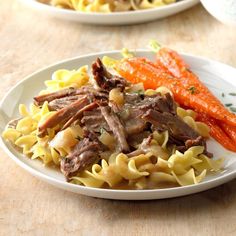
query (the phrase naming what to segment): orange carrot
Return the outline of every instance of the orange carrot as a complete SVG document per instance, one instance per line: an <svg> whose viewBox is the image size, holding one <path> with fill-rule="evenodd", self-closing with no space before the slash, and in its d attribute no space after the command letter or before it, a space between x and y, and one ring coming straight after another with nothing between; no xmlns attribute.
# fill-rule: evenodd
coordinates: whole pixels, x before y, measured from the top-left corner
<svg viewBox="0 0 236 236"><path fill-rule="evenodd" d="M161 66L158 67L153 63L147 59L141 58L130 58L124 60L116 65L116 69L121 76L134 83L143 82L145 89L150 88L154 89L160 86L164 86L168 88L173 92L175 100L181 105L191 108L200 113L205 113L209 115L209 116L233 126L236 126L236 116L228 111L220 102L199 80L193 73L186 69L184 72L179 70L184 77L178 78L172 76L161 69ZM174 65L184 65L179 62Z"/></svg>
<svg viewBox="0 0 236 236"><path fill-rule="evenodd" d="M197 120L202 122L206 124L210 127L210 135L218 142L224 147L229 150L235 152L236 152L236 144L232 143L232 140L227 135L221 128L218 124L216 120L212 118L211 118L206 115L202 113L197 115Z"/></svg>
<svg viewBox="0 0 236 236"><path fill-rule="evenodd" d="M185 77L191 79L193 78L194 80L198 79L196 75L192 73L189 69L189 67L184 61L178 53L173 50L166 48L161 48L157 53L156 59L156 63L159 69L162 66L169 71L169 73L178 78ZM223 122L218 122L218 124L221 128L229 137L233 142L236 146L236 126L232 126L227 124Z"/></svg>
<svg viewBox="0 0 236 236"><path fill-rule="evenodd" d="M182 78L180 77L184 75L182 74L188 71L185 70L189 70L190 67L185 62L176 51L172 50L168 48L163 47L158 50L156 56L156 62L157 66L163 65L161 66L163 66L174 76L178 78Z"/></svg>
<svg viewBox="0 0 236 236"><path fill-rule="evenodd" d="M145 58L132 58L128 59L124 59L121 63L117 64L115 68L118 72L118 73L129 81L133 83L138 83L142 82L144 86L145 89L155 89L160 86L162 85L158 83L157 78L161 78L164 80L168 80L168 78L173 79L173 76L172 76L165 72L167 70L160 67L154 65L152 62ZM153 76L154 73L157 76Z"/></svg>
<svg viewBox="0 0 236 236"><path fill-rule="evenodd" d="M227 135L231 138L235 145L236 145L236 127L232 126L230 126L224 123L221 123L219 124L220 126Z"/></svg>

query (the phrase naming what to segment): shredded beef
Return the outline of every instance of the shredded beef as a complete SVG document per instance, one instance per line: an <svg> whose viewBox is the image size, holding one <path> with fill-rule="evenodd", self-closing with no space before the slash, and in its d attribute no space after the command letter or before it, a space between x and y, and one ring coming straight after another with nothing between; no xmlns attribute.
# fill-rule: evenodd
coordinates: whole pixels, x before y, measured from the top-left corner
<svg viewBox="0 0 236 236"><path fill-rule="evenodd" d="M170 94L166 94L165 96L161 96L161 94L159 94L152 96L143 96L143 98L139 95L138 94L134 94L133 96L129 94L130 95L126 95L126 102L120 115L125 126L126 131L128 135L130 135L137 134L143 131L147 128L147 124L146 122L142 117L146 111L150 109L154 109L163 112L169 112L173 114L176 114L176 106Z"/></svg>
<svg viewBox="0 0 236 236"><path fill-rule="evenodd" d="M107 70L99 58L97 58L97 59L92 65L92 71L94 78L94 79L99 87L102 89L109 91L113 89L114 88L120 88L122 92L124 89L128 84L128 83L125 79L120 77L116 75L113 75L109 72Z"/></svg>
<svg viewBox="0 0 236 236"><path fill-rule="evenodd" d="M176 115L174 115L171 113L165 112L161 112L156 110L150 109L143 116L144 119L152 124L154 129L156 129L159 131L163 131L168 130L169 134L169 142L174 144L180 147L181 151L186 151L189 147L197 145L206 146L206 143L204 139L194 130L189 126L180 118Z"/></svg>
<svg viewBox="0 0 236 236"><path fill-rule="evenodd" d="M76 112L75 115L72 116L66 123L63 127L62 129L66 129L67 128L71 125L77 120L80 118L81 118L82 115L84 111L88 111L93 109L97 107L99 105L95 102L93 102L85 106L81 109Z"/></svg>
<svg viewBox="0 0 236 236"><path fill-rule="evenodd" d="M143 142L143 140L149 137L150 133L149 131L144 131L142 132L141 132L137 134L133 135L129 135L127 139L130 146L136 148Z"/></svg>
<svg viewBox="0 0 236 236"><path fill-rule="evenodd" d="M39 128L39 132L38 136L40 137L44 137L47 133L47 128L52 128L59 124L64 122L64 123L68 121L72 116L76 115L77 112L82 109L89 104L89 102L88 98L84 97L79 100L78 100L66 107L58 111L53 115L48 118L44 123L40 124Z"/></svg>
<svg viewBox="0 0 236 236"><path fill-rule="evenodd" d="M69 96L61 98L56 99L49 102L48 106L50 111L56 111L62 109L67 106L81 98L81 96L84 96L82 95L80 96Z"/></svg>
<svg viewBox="0 0 236 236"><path fill-rule="evenodd" d="M57 91L49 94L45 94L34 97L34 98L36 105L41 105L46 101L50 102L56 99L59 99L64 97L76 95L76 89L72 87L70 88L69 88Z"/></svg>
<svg viewBox="0 0 236 236"><path fill-rule="evenodd" d="M61 109L70 104L78 98L78 99L82 97L77 95L86 95L91 99L107 99L108 97L108 92L103 90L97 91L94 87L90 86L84 86L78 89L73 88L73 87L60 90L52 93L41 95L34 97L35 104L39 106L41 106L45 101L49 101L49 106L52 110L56 110Z"/></svg>
<svg viewBox="0 0 236 236"><path fill-rule="evenodd" d="M146 126L147 128L146 121L140 117L144 114L143 113L139 108L135 108L129 107L131 108L126 108L126 112L127 114L126 118L123 114L122 122L123 121L126 132L128 135L132 135L137 134L145 130Z"/></svg>
<svg viewBox="0 0 236 236"><path fill-rule="evenodd" d="M143 111L148 111L146 110L153 109L162 112L167 112L172 114L176 114L176 105L173 99L169 93L168 93L164 95L158 94L150 96L145 96L143 100L140 102L138 104L139 109Z"/></svg>
<svg viewBox="0 0 236 236"><path fill-rule="evenodd" d="M125 93L125 102L126 104L130 104L134 105L143 100L143 95L136 93Z"/></svg>
<svg viewBox="0 0 236 236"><path fill-rule="evenodd" d="M86 169L96 162L100 159L100 157L99 153L104 150L104 146L103 145L94 135L88 135L80 141L79 141L68 156L62 159L60 164L62 173L64 174L67 179L71 178L70 177L75 175Z"/></svg>
<svg viewBox="0 0 236 236"><path fill-rule="evenodd" d="M104 129L109 132L111 131L110 128L107 123L104 117L101 113L101 109L99 108L89 111L85 111L83 114L83 117L81 121L81 124L85 126L87 130L97 133L101 132L102 129Z"/></svg>
<svg viewBox="0 0 236 236"><path fill-rule="evenodd" d="M101 107L101 112L105 119L109 127L113 133L116 138L118 142L119 147L119 151L124 152L129 152L129 146L126 139L126 133L125 129L117 115L115 114L109 106L104 106L106 107Z"/></svg>

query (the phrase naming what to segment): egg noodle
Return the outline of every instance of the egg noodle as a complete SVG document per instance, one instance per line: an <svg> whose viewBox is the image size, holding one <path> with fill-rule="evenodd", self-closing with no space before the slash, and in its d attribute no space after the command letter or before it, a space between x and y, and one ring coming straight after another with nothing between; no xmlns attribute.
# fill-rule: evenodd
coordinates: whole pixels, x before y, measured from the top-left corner
<svg viewBox="0 0 236 236"><path fill-rule="evenodd" d="M176 0L51 0L50 3L53 6L61 8L72 9L77 11L86 12L101 12L105 13L116 12L125 11L136 10L149 9L167 5L176 2Z"/></svg>
<svg viewBox="0 0 236 236"><path fill-rule="evenodd" d="M110 149L101 153L101 161L93 165L89 168L70 178L70 183L94 187L121 188L136 189L157 188L161 186L183 186L200 183L207 173L219 171L222 165L222 159L215 160L208 157L204 154L204 147L200 146L194 146L182 153L173 147L171 149L167 147L169 136L168 131L161 132L153 131L152 138L149 149L145 153L130 157L126 154L117 152L113 149L115 142L113 135L105 131L98 137L100 141ZM44 102L42 106L31 104L28 109L23 103L19 105L20 120L18 119L15 126L10 124L5 130L2 135L4 139L9 141L23 153L32 159L39 159L45 164L53 164L59 167L61 158L66 157L71 151L73 146L78 142L78 138L83 138L83 131L80 125L74 125L64 130L57 133L58 127L50 128L46 136L40 138L38 135L38 128L40 124L56 112L49 109L48 102ZM45 81L46 88L39 94L44 94L70 87L78 88L91 83L87 65L76 70L59 70L53 73L51 80ZM209 135L209 128L205 124L195 121L196 115L194 111L177 107L177 115L185 122L202 136L208 139ZM160 87L155 90L150 90L142 91L147 95L152 95L158 93L164 94L171 91L164 87ZM142 88L142 84L134 85L132 89ZM113 96L113 100L118 99L116 93L111 94L111 91L109 96ZM137 144L135 149L139 150L141 144Z"/></svg>

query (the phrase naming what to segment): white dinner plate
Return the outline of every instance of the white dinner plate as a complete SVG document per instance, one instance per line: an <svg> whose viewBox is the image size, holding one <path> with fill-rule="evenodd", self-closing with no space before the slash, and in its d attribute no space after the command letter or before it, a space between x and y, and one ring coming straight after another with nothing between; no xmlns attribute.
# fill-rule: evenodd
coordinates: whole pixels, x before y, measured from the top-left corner
<svg viewBox="0 0 236 236"><path fill-rule="evenodd" d="M193 6L199 2L199 0L183 0L169 5L151 9L143 10L122 12L104 13L92 13L78 12L73 10L63 9L58 8L42 3L41 3L36 0L20 0L27 5L46 14L48 14L59 18L76 21L82 23L96 24L105 25L122 25L129 24L142 23L162 18L172 15L187 9Z"/></svg>
<svg viewBox="0 0 236 236"><path fill-rule="evenodd" d="M118 190L102 189L87 187L72 184L66 182L63 176L59 171L43 166L41 162L37 160L32 160L24 156L17 151L7 142L0 138L0 144L8 155L19 165L24 169L33 175L55 186L69 191L94 197L125 200L139 200L169 198L186 195L209 189L224 183L236 177L236 153L229 152L213 140L207 140L208 150L214 154L214 158L225 157L224 169L222 172L207 176L202 183L196 185L192 185L184 187L177 187L165 189L141 190ZM121 58L119 51L111 51L102 53L92 54L66 60L50 66L34 73L23 80L12 88L3 99L0 105L0 134L2 132L9 121L13 118L19 117L18 109L18 105L22 103L29 105L32 101L34 96L38 94L38 92L44 88L44 81L50 79L53 72L59 69L76 69L83 65L90 65L96 58L106 55L116 58ZM235 98L227 94L231 92L236 92L236 69L222 63L207 59L183 54L184 58L191 68L200 78L203 83L224 103L234 103L236 106ZM135 50L136 56L143 56L153 60L155 56L152 52L145 50ZM224 98L220 95L225 94Z"/></svg>

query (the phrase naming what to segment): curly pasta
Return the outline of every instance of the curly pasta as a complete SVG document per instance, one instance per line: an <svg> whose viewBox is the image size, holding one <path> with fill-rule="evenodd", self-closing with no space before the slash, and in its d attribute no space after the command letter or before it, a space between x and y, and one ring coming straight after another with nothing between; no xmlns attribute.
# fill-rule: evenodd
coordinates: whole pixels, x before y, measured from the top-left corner
<svg viewBox="0 0 236 236"><path fill-rule="evenodd" d="M107 185L111 188L119 187L119 185L126 182L130 187L140 189L147 188L155 183L155 187L163 183L166 183L183 186L199 183L205 176L208 171L218 171L222 163L222 160L209 160L209 158L202 154L204 149L203 147L199 146L189 148L184 154L177 151L166 160L159 157L153 162L153 153L142 154L134 157L128 158L128 156L122 153L116 155L113 161L107 162L106 160L102 160L101 165L97 164L93 164L91 171L86 170L78 176L72 178L72 182L76 184L80 184L91 187L103 187Z"/></svg>
<svg viewBox="0 0 236 236"><path fill-rule="evenodd" d="M51 80L47 80L45 81L46 89L41 91L40 94L44 94L60 90L66 88L70 87L79 88L85 85L89 82L88 68L87 66L83 66L76 70L67 70L63 69L55 71L52 76L52 78Z"/></svg>
<svg viewBox="0 0 236 236"><path fill-rule="evenodd" d="M195 121L196 115L196 114L193 110L187 109L189 110L186 110L180 107L178 107L177 110L177 115L183 119L185 123L186 123L192 128L196 131L202 136L207 138L210 137L210 136L209 131L210 133L210 128L205 124L201 122Z"/></svg>
<svg viewBox="0 0 236 236"><path fill-rule="evenodd" d="M22 149L23 154L31 156L32 159L39 158L46 164L53 162L57 165L59 164L59 155L54 149L49 147L48 141L52 139L55 135L53 131L49 132L49 135L43 139L41 139L37 136L37 132L38 124L44 120L45 118L54 113L49 111L47 102L46 101L40 109L33 104L31 104L30 111L28 111L25 105L21 104L19 107L19 112L23 118L19 120L15 128L8 128L2 133L3 138L10 141L19 148Z"/></svg>
<svg viewBox="0 0 236 236"><path fill-rule="evenodd" d="M33 104L30 105L30 110L27 109L26 105L22 104L19 105L19 112L22 118L17 122L16 128L8 127L6 128L2 135L4 139L8 140L14 144L17 147L21 149L23 154L27 155L34 159L38 158L42 160L44 164L48 164L53 163L59 165L60 157L66 156L70 152L70 148L67 144L62 148L57 146L53 147L50 146L50 142L55 136L55 131L57 127L48 130L48 135L43 138L39 138L37 129L40 124L50 116L54 114L54 111L49 111L48 104L46 101L41 108ZM45 81L46 89L40 92L40 94L43 94L59 90L64 88L71 87L79 88L89 82L88 67L84 66L76 70L58 70L52 74L52 80ZM82 136L80 129L78 132L79 126L77 126L77 132L73 135Z"/></svg>

